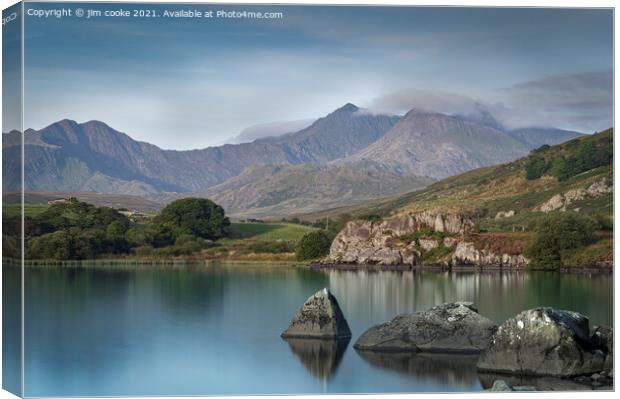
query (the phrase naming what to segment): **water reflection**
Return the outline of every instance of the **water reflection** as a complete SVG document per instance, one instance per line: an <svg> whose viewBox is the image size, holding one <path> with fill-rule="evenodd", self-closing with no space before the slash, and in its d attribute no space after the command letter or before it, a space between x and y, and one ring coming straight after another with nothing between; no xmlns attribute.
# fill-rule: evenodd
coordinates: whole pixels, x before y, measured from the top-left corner
<svg viewBox="0 0 620 399"><path fill-rule="evenodd" d="M592 323L612 324L613 280L610 276L565 275L541 273L495 273L491 274L381 271L376 272L320 270L262 265L150 267L117 267L77 268L25 268L25 396L113 396L273 394L470 391L482 389L473 365L468 365L467 360L437 355L420 355L388 358L377 354L361 355L341 343L282 341L279 334L289 325L291 316L311 294L327 286L337 298L356 340L370 326L391 319L397 314L426 309L440 303L456 300L471 300L478 305L481 313L500 322L524 309L544 305L579 311L589 316ZM5 273L3 286L6 291L20 288L19 273ZM9 295L3 305L9 309L19 309L19 296L12 299Z"/></svg>
<svg viewBox="0 0 620 399"><path fill-rule="evenodd" d="M608 275L582 275L578 274L570 275L551 272L492 272L486 273L462 272L402 271L354 271L330 270L325 272L329 277L329 283L348 319L371 319L375 324L384 322L399 314L424 310L442 303L456 301L471 301L475 303L481 314L498 322L502 322L524 310L540 306L550 306L579 312L588 316L592 325L597 324L613 325L612 309L613 293L613 278ZM365 330L370 326L353 326ZM599 306L603 303L611 304L609 306Z"/></svg>
<svg viewBox="0 0 620 399"><path fill-rule="evenodd" d="M425 379L437 383L445 385L474 385L478 380L478 375L476 371L476 364L478 359L478 355L466 355L423 353L384 353L369 351L360 351L356 350L360 357L373 366L379 368L391 370L404 374L414 376L419 380Z"/></svg>
<svg viewBox="0 0 620 399"><path fill-rule="evenodd" d="M511 386L523 386L534 387L540 391L576 391L593 390L590 386L578 383L569 379L563 379L552 377L523 377L501 374L481 373L479 376L479 380L483 388L487 389L491 388L495 380L503 380Z"/></svg>
<svg viewBox="0 0 620 399"><path fill-rule="evenodd" d="M300 360L303 365L313 376L322 381L328 380L334 375L338 368L351 338L346 339L336 340L304 339L297 338L283 339L287 342L292 353Z"/></svg>

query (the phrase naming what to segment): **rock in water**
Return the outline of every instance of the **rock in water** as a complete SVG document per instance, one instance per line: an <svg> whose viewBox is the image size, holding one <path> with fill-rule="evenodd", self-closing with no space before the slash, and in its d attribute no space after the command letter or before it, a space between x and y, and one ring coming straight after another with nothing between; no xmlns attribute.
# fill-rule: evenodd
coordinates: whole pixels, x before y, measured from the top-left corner
<svg viewBox="0 0 620 399"><path fill-rule="evenodd" d="M490 339L497 327L494 322L480 315L477 310L471 302L458 302L439 305L428 310L411 314L400 315L388 322L372 327L363 334L354 345L355 349L391 352L432 352L455 353L478 353L488 346Z"/></svg>
<svg viewBox="0 0 620 399"><path fill-rule="evenodd" d="M289 326L282 334L282 338L305 338L328 339L345 339L351 337L351 332L347 322L340 308L336 299L328 289L324 288L308 298L293 318Z"/></svg>
<svg viewBox="0 0 620 399"><path fill-rule="evenodd" d="M594 347L602 350L605 355L604 367L604 371L608 373L613 369L613 329L608 326L600 325L602 326L593 326L591 340Z"/></svg>
<svg viewBox="0 0 620 399"><path fill-rule="evenodd" d="M493 336L489 347L481 353L477 367L479 371L519 375L569 377L584 374L591 374L602 370L605 357L604 353L593 344L589 336L589 319L579 313L544 307L524 311L501 325Z"/></svg>

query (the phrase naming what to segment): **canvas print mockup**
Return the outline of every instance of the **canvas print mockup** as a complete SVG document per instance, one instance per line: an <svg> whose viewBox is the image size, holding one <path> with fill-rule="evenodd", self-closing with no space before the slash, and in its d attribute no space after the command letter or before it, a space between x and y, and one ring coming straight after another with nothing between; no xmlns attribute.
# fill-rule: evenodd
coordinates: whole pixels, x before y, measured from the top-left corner
<svg viewBox="0 0 620 399"><path fill-rule="evenodd" d="M613 390L613 8L523 8L87 2L23 1L3 10L2 233L3 389L23 397L314 394Z"/></svg>

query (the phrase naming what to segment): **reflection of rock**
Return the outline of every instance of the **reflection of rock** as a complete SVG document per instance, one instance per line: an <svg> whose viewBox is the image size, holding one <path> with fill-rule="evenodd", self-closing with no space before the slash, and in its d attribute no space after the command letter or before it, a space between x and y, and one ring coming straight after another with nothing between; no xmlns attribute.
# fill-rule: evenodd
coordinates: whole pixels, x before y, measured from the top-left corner
<svg viewBox="0 0 620 399"><path fill-rule="evenodd" d="M356 349L390 352L432 352L455 353L478 353L488 346L491 336L498 326L492 321L480 315L477 310L471 302L456 302L436 306L428 310L409 314L400 315L385 323L372 327L363 334L354 345Z"/></svg>
<svg viewBox="0 0 620 399"><path fill-rule="evenodd" d="M285 339L291 350L299 359L306 369L314 376L322 380L328 380L336 371L351 338L336 340L325 340L294 338Z"/></svg>
<svg viewBox="0 0 620 399"><path fill-rule="evenodd" d="M508 320L497 329L488 348L481 354L478 365L479 370L485 372L515 374L519 375L568 377L594 373L603 370L605 357L604 351L594 347L590 339L588 318L578 313L550 308L538 308L527 310Z"/></svg>
<svg viewBox="0 0 620 399"><path fill-rule="evenodd" d="M501 389L508 391L529 391L533 390L540 391L573 391L592 390L590 386L578 383L571 380L552 377L524 377L493 374L480 374L479 378L482 386L485 390L492 391L501 391ZM503 384L497 382L502 380Z"/></svg>
<svg viewBox="0 0 620 399"><path fill-rule="evenodd" d="M307 299L300 309L294 316L289 326L282 334L282 338L304 338L327 339L350 339L351 332L347 322L340 308L336 299L328 289L324 288Z"/></svg>
<svg viewBox="0 0 620 399"><path fill-rule="evenodd" d="M450 354L406 353L386 353L367 351L358 351L357 353L372 366L395 371L406 374L435 381L442 384L450 384L457 383L469 385L476 383L478 379L478 376L475 368L478 355Z"/></svg>

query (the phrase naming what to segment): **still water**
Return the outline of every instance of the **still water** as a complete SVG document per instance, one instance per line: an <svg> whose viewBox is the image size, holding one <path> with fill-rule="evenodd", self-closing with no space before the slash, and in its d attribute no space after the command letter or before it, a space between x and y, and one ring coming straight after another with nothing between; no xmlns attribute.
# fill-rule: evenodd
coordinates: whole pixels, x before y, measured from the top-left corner
<svg viewBox="0 0 620 399"><path fill-rule="evenodd" d="M25 323L25 396L40 396L266 394L478 391L483 388L475 369L475 356L383 355L356 352L352 346L361 333L371 325L385 321L400 313L422 310L444 302L466 300L475 302L481 313L500 322L522 310L543 305L578 311L589 316L592 324L612 324L613 278L609 275L564 275L552 273L463 273L311 270L306 268L258 266L186 266L168 267L26 268ZM282 340L279 336L306 298L323 287L329 287L338 299L353 332L352 342L342 344Z"/></svg>

